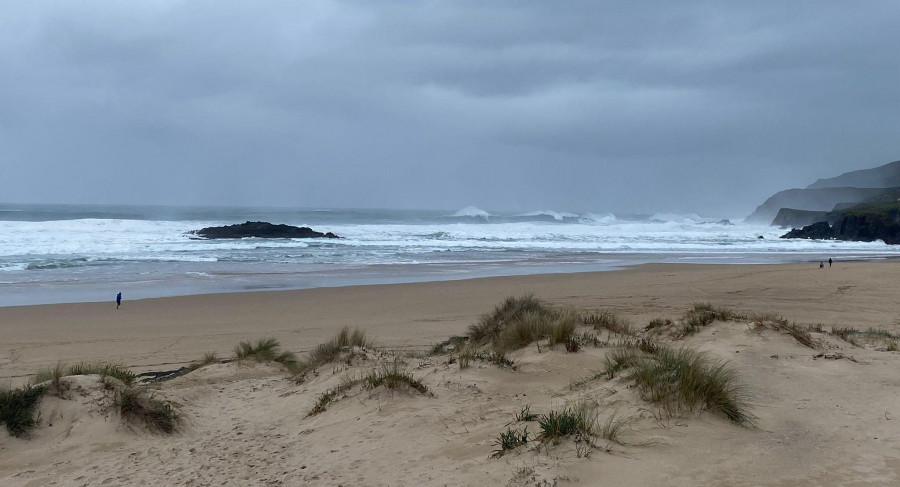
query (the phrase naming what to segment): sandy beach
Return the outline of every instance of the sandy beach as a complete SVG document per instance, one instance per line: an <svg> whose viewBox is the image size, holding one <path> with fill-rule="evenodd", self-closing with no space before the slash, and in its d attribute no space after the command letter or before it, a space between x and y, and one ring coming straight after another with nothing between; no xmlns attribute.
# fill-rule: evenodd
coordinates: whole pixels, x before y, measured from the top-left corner
<svg viewBox="0 0 900 487"><path fill-rule="evenodd" d="M513 371L482 363L462 370L445 356L418 355L405 361L411 373L427 385L434 397L375 390L344 399L322 414L306 417L317 396L350 375L379 363L371 351L367 361L328 365L299 385L272 364L214 364L160 385L157 394L178 403L187 427L168 437L125 426L114 416L72 406L93 397L89 385L74 385L76 399L45 398L41 406L42 420L29 440L0 433L0 485L865 485L896 485L900 480L900 368L900 353L867 343L853 344L827 332L840 326L900 333L900 261L842 263L820 270L817 265L643 265L612 272L521 276L441 282L208 295L125 301L117 311L113 302L0 308L0 380L13 386L24 384L37 369L61 362L104 361L119 363L136 372L177 369L211 351L226 359L240 340L275 337L284 349L303 355L345 327L360 327L380 350L424 352L450 336L459 335L507 296L531 294L560 309L613 309L640 330L653 318L679 319L692 303L707 302L746 314L773 313L804 326L818 327L815 349L803 346L782 330L755 330L747 319L717 321L676 342L730 361L749 394L756 427L737 426L713 414L692 411L664 418L622 378L590 380L584 387L570 387L572 382L595 374L618 339L603 347L585 347L578 353L530 346L509 355L519 366ZM630 419L626 440L583 457L571 442L489 458L495 440L526 404L540 413L580 401L595 404L604 416L614 412Z"/></svg>

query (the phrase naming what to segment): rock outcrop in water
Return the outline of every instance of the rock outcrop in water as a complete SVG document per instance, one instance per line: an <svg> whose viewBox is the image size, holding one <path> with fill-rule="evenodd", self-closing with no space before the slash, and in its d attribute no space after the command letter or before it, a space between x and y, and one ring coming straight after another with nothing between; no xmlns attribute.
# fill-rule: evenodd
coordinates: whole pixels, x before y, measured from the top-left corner
<svg viewBox="0 0 900 487"><path fill-rule="evenodd" d="M900 202L878 204L861 204L828 216L835 219L834 225L824 221L817 222L799 229L793 229L780 238L827 239L862 241L872 241L881 240L888 244L900 244Z"/></svg>
<svg viewBox="0 0 900 487"><path fill-rule="evenodd" d="M341 238L330 232L326 233L315 231L308 227L299 227L282 224L274 224L266 222L248 222L226 226L204 228L190 233L200 238L211 239L232 239L253 237L262 238Z"/></svg>

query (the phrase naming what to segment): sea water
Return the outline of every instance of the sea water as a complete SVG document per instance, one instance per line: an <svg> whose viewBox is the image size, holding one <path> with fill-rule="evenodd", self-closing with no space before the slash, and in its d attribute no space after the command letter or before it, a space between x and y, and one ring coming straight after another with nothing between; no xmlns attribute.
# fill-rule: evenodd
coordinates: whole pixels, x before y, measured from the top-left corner
<svg viewBox="0 0 900 487"><path fill-rule="evenodd" d="M643 262L768 263L882 258L898 255L900 250L880 242L869 243L778 239L783 229L690 215L622 215L552 211L491 212L472 207L457 211L413 210L180 207L0 204L0 306L65 302L112 300L120 290L127 299L206 293L441 280L491 276L605 270ZM262 221L310 227L339 235L342 239L275 239L201 240L189 232L205 227L245 222Z"/></svg>

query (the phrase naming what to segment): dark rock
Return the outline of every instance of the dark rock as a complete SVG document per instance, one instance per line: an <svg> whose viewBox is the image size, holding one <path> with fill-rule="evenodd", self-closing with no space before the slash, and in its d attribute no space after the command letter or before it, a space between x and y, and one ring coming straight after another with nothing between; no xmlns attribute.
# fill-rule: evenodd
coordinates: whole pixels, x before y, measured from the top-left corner
<svg viewBox="0 0 900 487"><path fill-rule="evenodd" d="M780 238L830 239L873 242L880 239L887 244L900 244L900 201L891 203L873 204L861 204L838 213L838 217L833 225L824 220L798 229L791 230Z"/></svg>
<svg viewBox="0 0 900 487"><path fill-rule="evenodd" d="M299 227L282 224L273 224L266 222L252 222L248 221L244 223L218 227L208 227L190 233L206 239L229 239L255 237L262 238L341 238L330 232L324 233L315 231L308 227Z"/></svg>
<svg viewBox="0 0 900 487"><path fill-rule="evenodd" d="M817 211L801 210L789 208L781 208L770 225L786 228L799 228L821 221L828 221L828 212L824 211Z"/></svg>

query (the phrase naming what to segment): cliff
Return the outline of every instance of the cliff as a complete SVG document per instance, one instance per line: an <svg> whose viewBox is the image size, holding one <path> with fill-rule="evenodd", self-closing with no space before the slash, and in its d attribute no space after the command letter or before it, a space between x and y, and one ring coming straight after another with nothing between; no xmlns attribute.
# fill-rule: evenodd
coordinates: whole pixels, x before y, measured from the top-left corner
<svg viewBox="0 0 900 487"><path fill-rule="evenodd" d="M815 189L839 187L876 188L883 188L896 187L900 186L900 161L896 161L885 165L874 168L848 172L832 178L820 179L806 188L808 189Z"/></svg>
<svg viewBox="0 0 900 487"><path fill-rule="evenodd" d="M891 203L862 204L839 212L833 226L825 221L818 222L799 229L793 229L780 238L828 239L863 241L870 241L881 240L888 244L900 244L900 202L895 201Z"/></svg>
<svg viewBox="0 0 900 487"><path fill-rule="evenodd" d="M900 195L900 188L871 188L839 187L835 188L801 189L797 188L781 191L770 197L747 218L747 222L774 224L773 220L782 208L787 208L806 211L830 211L838 204L855 204L877 200L896 200L896 196Z"/></svg>

